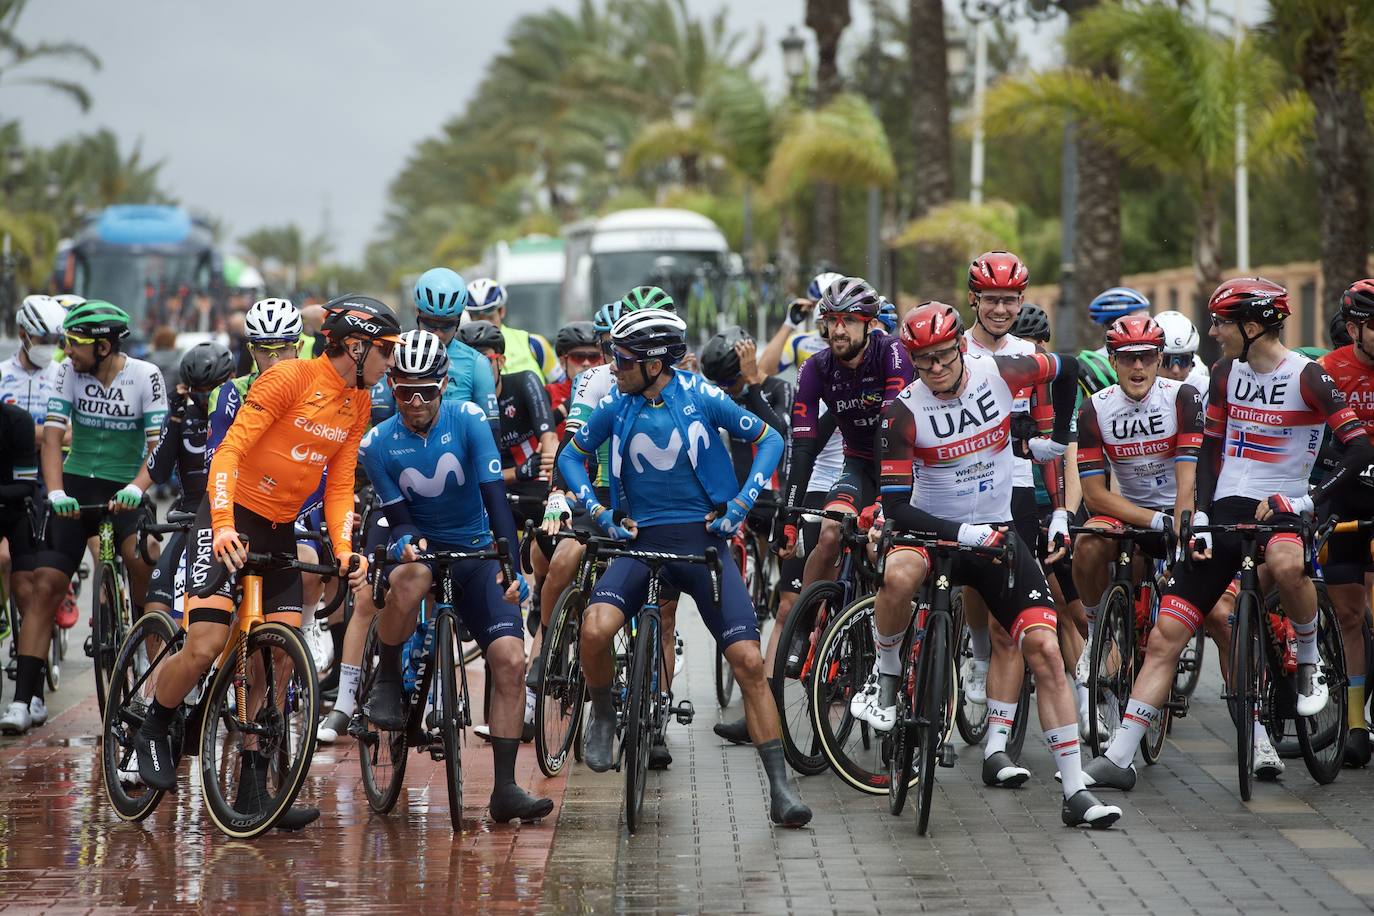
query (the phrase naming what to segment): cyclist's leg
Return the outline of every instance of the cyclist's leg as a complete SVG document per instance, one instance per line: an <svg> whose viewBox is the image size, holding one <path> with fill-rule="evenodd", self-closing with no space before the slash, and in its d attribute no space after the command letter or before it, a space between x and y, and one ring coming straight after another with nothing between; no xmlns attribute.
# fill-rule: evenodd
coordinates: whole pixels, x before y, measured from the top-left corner
<svg viewBox="0 0 1374 916"><path fill-rule="evenodd" d="M791 611L803 587L807 555L799 550L797 554L779 563L779 600L776 619L765 656L767 670L772 671L779 641ZM820 522L802 522L799 539L803 545L811 545L819 538ZM809 508L819 508L829 495L825 491L810 491L802 498L802 506ZM809 634L800 634L795 648L800 652L800 639ZM786 647L790 652L793 647Z"/></svg>
<svg viewBox="0 0 1374 916"><path fill-rule="evenodd" d="M825 505L826 510L855 514L872 502L877 490L873 461L846 456L841 475L830 492ZM824 580L833 580L837 574L836 562L840 552L840 524L824 518L814 547L809 552L805 564L804 584Z"/></svg>
<svg viewBox="0 0 1374 916"><path fill-rule="evenodd" d="M1264 551L1263 569L1272 577L1286 615L1292 623L1296 635L1298 668L1296 676L1298 714L1304 716L1314 716L1325 707L1329 697L1325 676L1320 669L1320 655L1317 643L1317 610L1315 585L1307 574L1307 549L1299 534L1281 533L1270 537ZM1294 514L1276 513L1265 521L1271 524L1300 524L1300 519Z"/></svg>
<svg viewBox="0 0 1374 916"><path fill-rule="evenodd" d="M12 527L7 537L11 550L11 594L21 616L20 632L12 637L17 654L15 693L0 722L0 732L23 733L34 724L41 724L48 718L43 694L45 682L44 677L56 613L81 553L79 531L73 541L75 558L34 544L26 517ZM0 613L9 614L8 609L0 608Z"/></svg>
<svg viewBox="0 0 1374 916"><path fill-rule="evenodd" d="M590 702L590 712L585 732L585 760L594 771L603 772L612 766L616 718L611 692L614 667L611 651L615 637L630 613L642 607L647 592L649 571L644 564L630 558L617 558L610 564L592 592L580 632L580 659Z"/></svg>
<svg viewBox="0 0 1374 916"><path fill-rule="evenodd" d="M133 511L117 511L112 516L115 538L128 578L129 596L133 619L137 620L142 615L151 574L160 556L160 548L156 542L149 540L148 551L155 564L146 564L138 553L136 533L138 513Z"/></svg>
<svg viewBox="0 0 1374 916"><path fill-rule="evenodd" d="M929 569L929 557L922 548L896 547L888 551L883 581L877 592L874 605L874 633L879 676L875 691L870 693L860 716L882 732L890 731L895 723L896 696L903 668L901 648L912 614L912 600L924 581Z"/></svg>
<svg viewBox="0 0 1374 916"><path fill-rule="evenodd" d="M1073 580L1082 601L1088 631L1087 637L1090 642L1095 630L1098 606L1110 580L1110 567L1115 550L1115 541L1107 538L1084 534L1075 539L1072 562ZM1117 527L1117 520L1103 516L1092 516L1084 523L1084 527L1102 528Z"/></svg>
<svg viewBox="0 0 1374 916"><path fill-rule="evenodd" d="M1351 734L1346 751L1346 763L1355 766L1365 766L1370 758L1368 728L1364 713L1366 680L1363 626L1369 611L1369 592L1365 585L1365 577L1370 555L1368 535L1336 534L1328 539L1326 560L1322 567L1327 589L1341 629L1348 682L1348 716Z"/></svg>
<svg viewBox="0 0 1374 916"><path fill-rule="evenodd" d="M1028 710L1017 710L1026 666L1017 641L1013 639L1007 626L998 615L989 615L987 601L977 588L971 592L979 598L972 603L982 608L982 616L987 622L988 637L991 647L991 662L988 670L986 693L990 716L995 703L1000 709L1000 718L1013 719L1017 713L1026 714ZM1025 554L1041 572L1037 578L1025 581L1044 581L1038 546L1041 542L1038 509L1035 502L1034 487L1015 487L1012 494L1013 528L1019 540L1017 555ZM989 748L1001 743L997 733L1002 730L990 728L984 756L989 756ZM966 615L970 590L966 590ZM1041 594L1048 595L1047 583Z"/></svg>
<svg viewBox="0 0 1374 916"><path fill-rule="evenodd" d="M361 665L367 634L378 610L372 599L372 588L367 587L353 593L352 615L344 622L342 606L330 620L331 632L343 629L343 637L338 646L338 662L339 682L333 708L317 730L317 737L326 743L331 743L344 733L360 699L358 693L361 681ZM384 519L380 513L374 513L362 536L363 552L371 556L376 547L386 543L389 537L389 528L381 523ZM330 588L344 587L336 578Z"/></svg>

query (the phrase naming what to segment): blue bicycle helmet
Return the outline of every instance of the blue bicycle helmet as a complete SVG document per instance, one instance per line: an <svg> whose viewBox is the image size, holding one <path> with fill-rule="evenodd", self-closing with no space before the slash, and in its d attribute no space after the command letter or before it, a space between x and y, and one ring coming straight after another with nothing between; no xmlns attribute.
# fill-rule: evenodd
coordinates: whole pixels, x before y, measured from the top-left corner
<svg viewBox="0 0 1374 916"><path fill-rule="evenodd" d="M1089 303L1088 310L1091 320L1100 325L1109 325L1118 318L1140 311L1148 311L1151 307L1148 299L1137 290L1124 287L1115 287L1102 292Z"/></svg>
<svg viewBox="0 0 1374 916"><path fill-rule="evenodd" d="M625 309L621 300L617 300L604 305L595 313L593 323L595 334L609 334L616 321L624 314Z"/></svg>
<svg viewBox="0 0 1374 916"><path fill-rule="evenodd" d="M467 285L459 274L449 268L437 267L428 270L419 277L414 288L414 304L421 314L443 318L459 318L470 301Z"/></svg>
<svg viewBox="0 0 1374 916"><path fill-rule="evenodd" d="M895 335L898 322L898 313L895 305L880 294L879 298L880 306L877 318L884 328L886 333Z"/></svg>

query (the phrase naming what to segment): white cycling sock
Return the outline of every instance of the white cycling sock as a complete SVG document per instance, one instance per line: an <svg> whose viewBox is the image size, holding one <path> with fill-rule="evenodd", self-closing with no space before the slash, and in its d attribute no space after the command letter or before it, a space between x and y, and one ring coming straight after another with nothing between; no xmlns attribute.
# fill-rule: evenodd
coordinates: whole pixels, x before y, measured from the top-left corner
<svg viewBox="0 0 1374 916"><path fill-rule="evenodd" d="M987 662L990 658L991 651L989 630L987 627L979 628L970 627L970 644L973 658L978 661Z"/></svg>
<svg viewBox="0 0 1374 916"><path fill-rule="evenodd" d="M1098 612L1100 605L1096 604L1090 605L1085 602L1084 609L1087 625L1087 644L1090 646L1095 633Z"/></svg>
<svg viewBox="0 0 1374 916"><path fill-rule="evenodd" d="M905 630L894 634L887 634L875 633L875 645L877 649L879 675L900 676L902 671L901 644L905 635Z"/></svg>
<svg viewBox="0 0 1374 916"><path fill-rule="evenodd" d="M1068 798L1086 787L1082 772L1078 727L1075 722L1056 728L1048 729L1043 732L1046 743L1059 769L1064 797Z"/></svg>
<svg viewBox="0 0 1374 916"><path fill-rule="evenodd" d="M1254 742L1258 745L1262 743L1267 744L1271 743L1267 730L1260 720L1256 719L1254 722L1254 728L1253 732L1254 738Z"/></svg>
<svg viewBox="0 0 1374 916"><path fill-rule="evenodd" d="M336 700L333 709L351 718L356 708L358 687L361 679L361 667L342 663L340 669L339 687Z"/></svg>
<svg viewBox="0 0 1374 916"><path fill-rule="evenodd" d="M1302 664L1317 664L1321 661L1316 641L1317 625L1317 620L1315 619L1303 625L1293 620L1292 625L1296 635L1297 663Z"/></svg>
<svg viewBox="0 0 1374 916"><path fill-rule="evenodd" d="M1014 723L1018 703L1005 703L989 698L987 706L987 734L984 752L984 760L996 753L1005 751L1010 732Z"/></svg>
<svg viewBox="0 0 1374 916"><path fill-rule="evenodd" d="M1136 750L1146 731L1159 716L1160 709L1131 698L1128 704L1121 724L1112 739L1105 756L1119 767L1128 767L1132 764Z"/></svg>

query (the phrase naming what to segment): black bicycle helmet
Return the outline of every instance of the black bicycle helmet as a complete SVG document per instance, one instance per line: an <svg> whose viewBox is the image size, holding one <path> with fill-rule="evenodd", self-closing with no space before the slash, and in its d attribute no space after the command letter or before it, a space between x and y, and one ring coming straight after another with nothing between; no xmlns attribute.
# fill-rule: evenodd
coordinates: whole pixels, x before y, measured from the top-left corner
<svg viewBox="0 0 1374 916"><path fill-rule="evenodd" d="M726 328L709 339L700 353L700 364L702 372L710 381L719 385L734 381L740 374L740 360L734 348L739 342L752 339L743 329L737 326L731 326Z"/></svg>
<svg viewBox="0 0 1374 916"><path fill-rule="evenodd" d="M500 328L490 322L483 320L470 320L459 329L459 337L461 341L474 349L481 351L491 350L502 355L505 351L505 340Z"/></svg>
<svg viewBox="0 0 1374 916"><path fill-rule="evenodd" d="M1051 336L1049 317L1045 311L1038 306L1028 303L1024 303L1009 333L1017 337L1043 343L1048 341Z"/></svg>
<svg viewBox="0 0 1374 916"><path fill-rule="evenodd" d="M235 367L234 359L228 348L222 344L212 341L204 341L188 349L180 360L179 372L181 383L194 390L206 390L214 388L229 380L233 375Z"/></svg>
<svg viewBox="0 0 1374 916"><path fill-rule="evenodd" d="M579 347L593 347L597 346L596 335L596 329L593 323L589 321L575 321L567 324L560 328L556 336L555 343L556 356L561 357Z"/></svg>
<svg viewBox="0 0 1374 916"><path fill-rule="evenodd" d="M379 300L365 296L347 295L334 299L325 305L326 317L322 326L322 332L330 343L338 343L351 338L397 342L401 331L400 323L392 310Z"/></svg>

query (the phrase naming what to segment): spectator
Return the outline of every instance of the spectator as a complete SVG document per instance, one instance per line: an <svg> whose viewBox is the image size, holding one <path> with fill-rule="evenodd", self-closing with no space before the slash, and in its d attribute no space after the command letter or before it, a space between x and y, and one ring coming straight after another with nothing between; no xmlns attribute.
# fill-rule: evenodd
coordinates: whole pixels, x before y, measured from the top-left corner
<svg viewBox="0 0 1374 916"><path fill-rule="evenodd" d="M326 342L321 332L322 325L325 317L325 310L323 305L313 304L300 308L303 326L302 345L299 354L301 358L310 358L323 352Z"/></svg>
<svg viewBox="0 0 1374 916"><path fill-rule="evenodd" d="M179 368L180 356L177 346L177 335L171 326L159 325L152 335L152 346L147 358L151 362L159 369L163 377L164 391L172 391L179 382Z"/></svg>
<svg viewBox="0 0 1374 916"><path fill-rule="evenodd" d="M235 360L235 377L248 375L254 368L253 359L247 347L245 316L244 311L232 311L226 322L226 332L229 338L228 347Z"/></svg>

